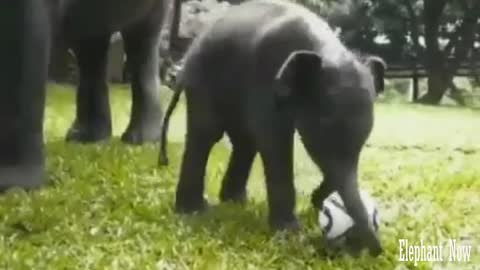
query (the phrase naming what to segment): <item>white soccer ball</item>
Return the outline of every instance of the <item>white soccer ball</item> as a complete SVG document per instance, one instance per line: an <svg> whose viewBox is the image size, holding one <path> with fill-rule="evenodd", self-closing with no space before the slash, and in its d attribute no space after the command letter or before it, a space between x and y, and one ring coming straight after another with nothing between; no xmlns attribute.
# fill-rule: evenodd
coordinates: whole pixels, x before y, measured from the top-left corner
<svg viewBox="0 0 480 270"><path fill-rule="evenodd" d="M354 223L353 219L348 214L341 198L337 192L333 192L324 200L322 208L319 213L318 220L324 236L328 242L333 243L340 244L344 243L348 231L353 227ZM369 220L369 224L376 233L379 229L379 224L380 220L378 208L373 198L368 193L361 191L360 195L368 214Z"/></svg>

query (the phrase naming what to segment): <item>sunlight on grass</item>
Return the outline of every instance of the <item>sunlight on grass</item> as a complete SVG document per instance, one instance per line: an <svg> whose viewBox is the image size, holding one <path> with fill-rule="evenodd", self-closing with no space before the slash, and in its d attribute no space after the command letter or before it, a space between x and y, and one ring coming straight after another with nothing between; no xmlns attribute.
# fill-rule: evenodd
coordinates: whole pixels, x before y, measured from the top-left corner
<svg viewBox="0 0 480 270"><path fill-rule="evenodd" d="M380 258L362 257L356 260L345 256L332 257L323 247L319 238L321 234L309 205L309 193L321 182L322 176L309 159L300 143L295 144L295 174L298 197L298 211L304 226L301 233L293 235L271 235L265 219L267 214L262 167L257 158L249 183L249 203L243 207L235 205L218 205L217 193L228 161L229 152L224 143L217 144L209 161L207 195L214 207L202 216L185 217L174 215L172 208L185 131L185 109L182 104L176 111L171 123L169 154L172 160L170 168L156 168L157 144L134 147L121 144L118 139L128 123L130 107L130 93L126 86L116 86L111 97L115 138L111 142L97 145L65 144L63 138L74 116L74 93L67 86L51 85L49 93L45 127L47 144L49 185L39 191L28 193L15 189L0 197L0 269L268 269L412 269L414 264L398 262L398 239L405 238L415 241L422 239L433 244L456 238L473 245L471 262L452 264L449 269L475 269L480 263L480 166L480 112L467 109L440 108L409 105L381 104L377 105L375 129L362 155L360 185L377 198L383 223L381 229L385 252ZM165 104L170 100L170 91L164 90L162 95ZM416 269L432 269L433 264L421 263ZM437 267L448 267L437 263Z"/></svg>

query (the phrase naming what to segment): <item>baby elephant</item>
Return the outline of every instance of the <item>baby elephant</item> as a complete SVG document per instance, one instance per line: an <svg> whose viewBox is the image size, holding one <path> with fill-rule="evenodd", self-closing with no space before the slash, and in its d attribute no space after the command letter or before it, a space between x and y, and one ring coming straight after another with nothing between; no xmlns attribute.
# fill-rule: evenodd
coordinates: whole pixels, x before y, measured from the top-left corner
<svg viewBox="0 0 480 270"><path fill-rule="evenodd" d="M184 65L177 77L177 91L166 115L164 127L168 126L169 118L182 90L186 92L187 112L187 128L186 143L176 195L176 210L180 213L192 213L206 209L207 203L203 197L205 170L211 148L226 132L232 144L233 150L222 185L220 197L222 201L244 202L246 198L246 185L255 155L259 153L263 162L268 196L269 220L273 229L297 229L299 225L295 213L295 194L293 168L294 133L296 129L309 155L325 176L323 182L314 192L311 199L315 207L321 207L323 200L333 191L338 191L345 203L348 212L356 222L352 233L357 250L368 247L373 256L382 253L382 247L375 233L369 228L366 211L360 199L357 181L359 154L372 129L375 86L384 84L376 82L371 70L385 67L380 58L357 57L342 44L327 23L308 10L298 5L278 0L252 0L234 7L195 39L184 58ZM165 145L165 128L160 163L166 164Z"/></svg>

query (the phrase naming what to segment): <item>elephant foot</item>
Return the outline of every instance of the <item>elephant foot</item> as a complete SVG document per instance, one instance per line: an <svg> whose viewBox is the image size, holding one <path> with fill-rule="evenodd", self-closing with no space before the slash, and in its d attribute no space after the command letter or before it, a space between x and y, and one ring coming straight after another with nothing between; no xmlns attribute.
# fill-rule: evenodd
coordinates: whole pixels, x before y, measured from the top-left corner
<svg viewBox="0 0 480 270"><path fill-rule="evenodd" d="M134 145L139 145L143 144L147 142L159 142L161 135L162 124L162 120L160 116L157 117L152 117L151 120L145 121L138 121L137 122L132 121L127 129L122 136L121 139L124 143Z"/></svg>
<svg viewBox="0 0 480 270"><path fill-rule="evenodd" d="M78 124L76 121L68 131L66 137L67 142L92 143L108 140L112 135L111 124L107 123L108 124Z"/></svg>
<svg viewBox="0 0 480 270"><path fill-rule="evenodd" d="M38 188L43 185L45 176L44 165L42 164L38 164L34 165L26 165L8 166L4 166L0 165L0 193L4 192L11 188L34 189Z"/></svg>
<svg viewBox="0 0 480 270"><path fill-rule="evenodd" d="M374 231L370 229L363 229L358 226L354 226L348 234L346 238L347 246L347 250L351 256L359 256L364 248L368 248L370 256L376 257L383 253L383 249L381 245L380 241L378 237Z"/></svg>
<svg viewBox="0 0 480 270"><path fill-rule="evenodd" d="M241 191L232 192L227 190L222 190L220 194L220 200L223 202L231 202L241 204L245 204L247 200L247 194L245 190Z"/></svg>
<svg viewBox="0 0 480 270"><path fill-rule="evenodd" d="M205 212L209 207L209 205L206 199L202 198L201 200L183 199L177 199L175 205L175 212L178 214L185 214L189 215L192 214Z"/></svg>
<svg viewBox="0 0 480 270"><path fill-rule="evenodd" d="M299 222L297 218L294 216L286 218L287 217L271 217L270 220L270 226L273 231L289 231L294 232L299 231L301 227Z"/></svg>

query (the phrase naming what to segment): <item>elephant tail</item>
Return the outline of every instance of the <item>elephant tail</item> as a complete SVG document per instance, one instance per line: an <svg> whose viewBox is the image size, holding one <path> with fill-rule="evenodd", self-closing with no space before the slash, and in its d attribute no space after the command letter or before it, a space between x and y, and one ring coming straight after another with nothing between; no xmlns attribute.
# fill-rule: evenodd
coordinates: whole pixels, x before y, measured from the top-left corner
<svg viewBox="0 0 480 270"><path fill-rule="evenodd" d="M167 152L167 139L169 122L174 110L176 107L180 98L183 88L181 87L177 87L179 88L176 88L168 107L164 117L161 134L160 150L159 152L158 165L159 167L163 166L167 166L169 163Z"/></svg>

